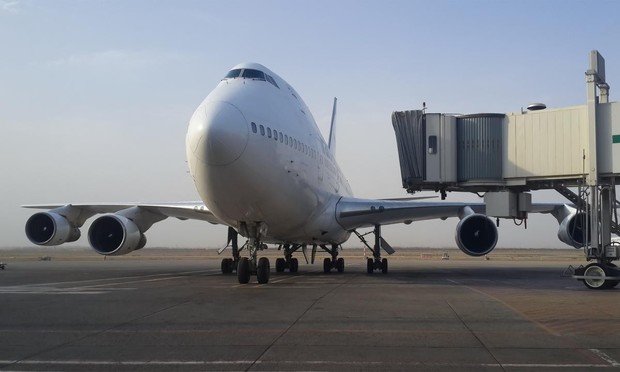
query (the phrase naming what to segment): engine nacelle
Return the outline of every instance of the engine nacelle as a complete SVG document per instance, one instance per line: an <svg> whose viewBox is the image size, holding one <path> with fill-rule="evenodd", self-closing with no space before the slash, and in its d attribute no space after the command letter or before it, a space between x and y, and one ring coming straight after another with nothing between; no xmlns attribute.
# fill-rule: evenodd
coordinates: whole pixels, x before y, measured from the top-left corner
<svg viewBox="0 0 620 372"><path fill-rule="evenodd" d="M66 242L72 242L78 240L81 235L80 229L76 227L64 217L59 214L51 212L40 212L31 216L27 221L25 227L25 232L28 239L34 244L48 246L60 245Z"/></svg>
<svg viewBox="0 0 620 372"><path fill-rule="evenodd" d="M91 247L98 253L102 255L124 255L144 247L146 243L146 238L134 222L124 216L112 214L102 216L96 219L91 225L88 232L88 237Z"/></svg>
<svg viewBox="0 0 620 372"><path fill-rule="evenodd" d="M563 242L575 248L582 248L586 243L586 235L590 238L590 234L585 233L590 229L589 219L585 213L581 212L571 214L564 218L560 224L558 232L558 238Z"/></svg>
<svg viewBox="0 0 620 372"><path fill-rule="evenodd" d="M481 214L470 214L460 220L457 225L455 238L458 246L462 251L468 255L477 257L485 255L494 249L497 243L498 237L497 229L493 221L486 216Z"/></svg>

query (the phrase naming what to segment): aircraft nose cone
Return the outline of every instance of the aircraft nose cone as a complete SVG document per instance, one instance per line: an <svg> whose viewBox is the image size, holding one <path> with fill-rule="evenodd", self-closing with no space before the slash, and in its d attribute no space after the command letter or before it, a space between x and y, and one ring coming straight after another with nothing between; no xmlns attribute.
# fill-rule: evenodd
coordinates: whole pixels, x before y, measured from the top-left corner
<svg viewBox="0 0 620 372"><path fill-rule="evenodd" d="M222 166L230 164L237 160L243 153L247 145L249 134L248 124L242 112L235 106L228 102L221 101L207 103L198 108L191 118L188 133L189 145L195 156L207 165Z"/></svg>

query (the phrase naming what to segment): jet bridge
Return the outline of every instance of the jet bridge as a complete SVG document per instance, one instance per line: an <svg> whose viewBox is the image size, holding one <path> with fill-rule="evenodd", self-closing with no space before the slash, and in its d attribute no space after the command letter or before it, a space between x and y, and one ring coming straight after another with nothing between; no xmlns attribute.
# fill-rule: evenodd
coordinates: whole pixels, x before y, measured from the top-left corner
<svg viewBox="0 0 620 372"><path fill-rule="evenodd" d="M427 113L426 109L392 112L392 122L396 135L403 186L409 193L432 190L441 193L442 199L446 198L448 192L465 192L484 193L487 215L499 218L525 219L532 210L530 190L555 189L572 202L581 218L574 228L584 228L583 246L587 259L597 262L575 270L575 277L583 280L589 288L610 288L618 284L620 275L612 261L620 259L620 245L611 241L611 232L620 235L616 210L615 186L620 177L620 102L609 102L609 86L605 81L605 60L596 50L590 53L590 66L586 72L587 104L548 110L544 104L531 104L527 110L510 113L487 113L460 115L441 113Z"/></svg>

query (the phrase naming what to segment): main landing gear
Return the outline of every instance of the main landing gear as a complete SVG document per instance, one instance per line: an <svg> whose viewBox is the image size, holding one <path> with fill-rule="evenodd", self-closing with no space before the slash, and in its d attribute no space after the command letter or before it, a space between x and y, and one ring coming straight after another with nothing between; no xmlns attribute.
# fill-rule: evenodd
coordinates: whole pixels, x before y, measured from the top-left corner
<svg viewBox="0 0 620 372"><path fill-rule="evenodd" d="M339 244L332 244L330 249L323 245L319 247L331 255L331 258L328 257L324 258L323 267L324 273L329 273L332 269L336 269L339 274L344 272L345 263L343 258L338 258L338 250Z"/></svg>
<svg viewBox="0 0 620 372"><path fill-rule="evenodd" d="M363 235L354 230L354 232L365 246L373 252L373 257L367 259L367 273L372 275L375 270L380 270L384 274L388 274L388 260L385 258L381 259L381 248L389 255L395 253L394 249L381 237L381 225L375 225L374 230ZM375 234L375 242L374 247L370 247L364 236L371 233Z"/></svg>
<svg viewBox="0 0 620 372"><path fill-rule="evenodd" d="M293 253L303 246L295 244L294 245L286 244L281 247L283 248L285 257L276 259L276 272L283 272L288 269L290 273L296 273L298 270L298 259L291 257Z"/></svg>

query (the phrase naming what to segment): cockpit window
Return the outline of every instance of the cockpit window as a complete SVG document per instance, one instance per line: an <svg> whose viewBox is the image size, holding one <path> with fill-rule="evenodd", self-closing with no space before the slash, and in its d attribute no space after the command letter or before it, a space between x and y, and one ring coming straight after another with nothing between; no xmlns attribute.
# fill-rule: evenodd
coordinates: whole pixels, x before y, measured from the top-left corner
<svg viewBox="0 0 620 372"><path fill-rule="evenodd" d="M266 80L273 85L278 88L279 88L279 87L275 81L270 75L266 74L265 73L266 77Z"/></svg>
<svg viewBox="0 0 620 372"><path fill-rule="evenodd" d="M239 77L239 75L241 71L241 69L234 69L230 71L229 71L225 78L235 78Z"/></svg>
<svg viewBox="0 0 620 372"><path fill-rule="evenodd" d="M265 75L262 71L251 69L244 69L242 75L243 78L249 78L256 79L265 80Z"/></svg>

